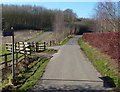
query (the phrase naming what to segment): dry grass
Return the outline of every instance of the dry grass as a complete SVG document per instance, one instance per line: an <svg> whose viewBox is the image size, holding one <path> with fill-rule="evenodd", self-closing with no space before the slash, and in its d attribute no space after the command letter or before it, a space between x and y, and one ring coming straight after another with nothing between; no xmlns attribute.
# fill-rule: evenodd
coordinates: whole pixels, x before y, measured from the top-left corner
<svg viewBox="0 0 120 92"><path fill-rule="evenodd" d="M56 36L52 31L48 36L44 37L41 41L46 41L44 42L51 43L49 42L54 40L56 44L60 44L59 43Z"/></svg>
<svg viewBox="0 0 120 92"><path fill-rule="evenodd" d="M33 30L22 30L14 32L15 38L15 42L22 41L24 41L33 37L39 34L41 31ZM11 37L2 37L2 44L5 45L3 44L7 43L11 42Z"/></svg>

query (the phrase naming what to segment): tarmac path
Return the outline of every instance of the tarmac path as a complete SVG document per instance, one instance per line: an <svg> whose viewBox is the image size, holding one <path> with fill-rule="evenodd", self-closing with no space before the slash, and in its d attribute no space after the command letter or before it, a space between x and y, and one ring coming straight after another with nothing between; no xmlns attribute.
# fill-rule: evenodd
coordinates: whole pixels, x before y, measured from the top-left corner
<svg viewBox="0 0 120 92"><path fill-rule="evenodd" d="M100 77L103 77L100 74L94 67L88 59L84 54L80 48L80 46L78 44L78 40L80 36L76 36L71 39L70 39L66 45L61 46L58 52L59 53L54 54L53 59L52 57L46 68L45 72L43 76L34 87L32 91L36 92L40 92L40 90L97 90L108 90L108 88L106 88L105 89L103 80L100 79Z"/></svg>
<svg viewBox="0 0 120 92"><path fill-rule="evenodd" d="M28 41L26 41L31 43L34 42L38 42L39 41L51 33L52 32L45 32L45 33L34 39Z"/></svg>

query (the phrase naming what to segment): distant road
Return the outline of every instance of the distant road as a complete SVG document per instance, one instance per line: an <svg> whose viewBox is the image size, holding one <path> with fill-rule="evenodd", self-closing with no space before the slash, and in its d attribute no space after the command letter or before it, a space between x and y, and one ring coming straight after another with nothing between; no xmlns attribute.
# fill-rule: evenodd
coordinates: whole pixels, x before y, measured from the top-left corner
<svg viewBox="0 0 120 92"><path fill-rule="evenodd" d="M43 38L50 34L52 32L45 32L45 33L34 39L27 41L28 42L32 43L33 42L37 42L41 40Z"/></svg>
<svg viewBox="0 0 120 92"><path fill-rule="evenodd" d="M76 90L74 89L78 90L106 90L105 86L104 88L104 81L99 78L102 77L100 74L94 67L84 54L80 48L78 44L78 40L80 36L76 36L71 39L70 39L66 45L61 46L58 52L59 53L56 53L50 61L47 66L44 74L41 80L34 86L33 91L38 92L40 91L38 90ZM84 91L86 92L88 91ZM96 92L98 91L94 91Z"/></svg>
<svg viewBox="0 0 120 92"><path fill-rule="evenodd" d="M61 46L55 46L51 47L45 47L48 49L52 49L59 50Z"/></svg>

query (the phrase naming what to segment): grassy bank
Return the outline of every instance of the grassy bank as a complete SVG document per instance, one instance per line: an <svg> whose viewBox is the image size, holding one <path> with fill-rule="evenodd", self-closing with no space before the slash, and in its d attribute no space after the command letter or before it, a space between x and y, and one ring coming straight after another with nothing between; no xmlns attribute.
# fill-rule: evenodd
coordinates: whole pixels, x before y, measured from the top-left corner
<svg viewBox="0 0 120 92"><path fill-rule="evenodd" d="M51 54L57 53L57 50L51 49L47 49L43 51L42 52L42 53L46 53Z"/></svg>
<svg viewBox="0 0 120 92"><path fill-rule="evenodd" d="M12 81L11 73L10 71L8 75L8 72L6 75L4 74L5 76L3 82L2 80L2 85L0 85L0 89L2 87L4 91L2 92L7 92L11 90L13 91L11 92L14 92L14 90L17 90L17 92L26 92L32 89L32 88L36 83L42 76L44 72L44 70L46 66L49 61L49 59L43 57L32 55L33 56L28 56L27 61L24 61L24 60L20 62L18 67L15 67L15 79L14 84L13 86L11 79ZM57 50L51 49L47 49L41 52L44 53L53 54L57 52ZM7 58L11 59L11 55ZM7 53L5 49L4 52L5 53ZM19 55L21 55L20 53Z"/></svg>
<svg viewBox="0 0 120 92"><path fill-rule="evenodd" d="M73 37L75 36L73 35L69 35L69 36L65 38L65 39L60 42L60 45L64 45Z"/></svg>
<svg viewBox="0 0 120 92"><path fill-rule="evenodd" d="M118 80L117 74L112 67L111 63L109 61L111 60L110 57L102 53L99 53L101 52L91 46L87 43L81 40L83 39L81 38L80 37L79 42L81 48L87 56L92 63L96 68L103 76L107 76L113 79L113 80L117 87L120 87L120 83L119 85Z"/></svg>
<svg viewBox="0 0 120 92"><path fill-rule="evenodd" d="M29 78L28 78L24 84L16 91L21 92L25 92L31 90L33 87L42 76L44 72L44 70L46 66L49 61L50 60L45 59L40 62L29 71L35 70L35 68L37 68L36 72Z"/></svg>
<svg viewBox="0 0 120 92"><path fill-rule="evenodd" d="M33 87L36 83L42 76L44 72L44 70L46 66L49 61L49 59L41 57L34 56L30 56L29 59L29 61L24 61L19 68L16 68L15 75L16 73L15 77L16 76L15 78L14 85L12 84L11 79L11 78L6 79L7 82L6 85L3 85L3 89L4 91L2 92L10 92L8 91L13 92L15 91L20 92L26 92L32 89Z"/></svg>

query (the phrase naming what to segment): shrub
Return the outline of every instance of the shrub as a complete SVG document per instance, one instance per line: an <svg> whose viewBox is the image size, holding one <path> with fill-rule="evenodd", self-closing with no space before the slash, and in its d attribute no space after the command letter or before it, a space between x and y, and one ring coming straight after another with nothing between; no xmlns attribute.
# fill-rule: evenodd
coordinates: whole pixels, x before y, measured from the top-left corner
<svg viewBox="0 0 120 92"><path fill-rule="evenodd" d="M111 32L107 33L84 33L83 35L83 39L84 41L89 43L89 45L90 45L97 48L99 50L103 53L108 54L110 56L111 56L112 59L116 59L115 60L120 62L120 48L119 50L120 44L120 32Z"/></svg>

